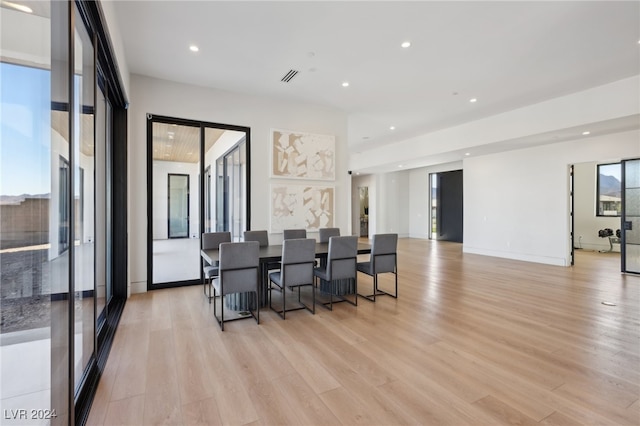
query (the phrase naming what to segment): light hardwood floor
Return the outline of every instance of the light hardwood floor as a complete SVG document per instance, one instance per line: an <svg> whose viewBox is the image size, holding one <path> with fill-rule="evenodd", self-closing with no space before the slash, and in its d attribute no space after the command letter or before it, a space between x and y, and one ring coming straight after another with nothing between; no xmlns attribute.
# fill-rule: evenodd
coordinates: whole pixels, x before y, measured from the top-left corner
<svg viewBox="0 0 640 426"><path fill-rule="evenodd" d="M640 425L640 277L619 274L619 255L577 251L577 266L565 268L465 254L459 244L416 239L399 240L399 299L380 296L375 304L360 298L357 308L341 302L331 312L319 307L315 316L306 311L289 312L285 321L267 309L261 310L261 325L250 319L228 323L221 333L200 286L156 291L132 296L128 301L87 422L92 425L141 424L253 424L276 425L348 424L497 425L504 424L585 425ZM370 278L360 274L359 285L363 292L370 284Z"/></svg>

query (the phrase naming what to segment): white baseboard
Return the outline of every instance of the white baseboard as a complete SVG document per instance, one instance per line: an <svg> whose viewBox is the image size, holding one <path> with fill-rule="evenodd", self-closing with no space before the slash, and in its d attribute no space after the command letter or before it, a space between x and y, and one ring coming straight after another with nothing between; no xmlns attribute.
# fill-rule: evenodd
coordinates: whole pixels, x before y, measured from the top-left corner
<svg viewBox="0 0 640 426"><path fill-rule="evenodd" d="M497 257L530 262L559 266L568 266L570 262L565 258L561 258L549 256L544 256L527 254L493 250L470 247L463 245L463 253L466 253Z"/></svg>
<svg viewBox="0 0 640 426"><path fill-rule="evenodd" d="M147 282L145 281L141 281L137 282L132 282L130 285L130 294L146 293L147 291Z"/></svg>

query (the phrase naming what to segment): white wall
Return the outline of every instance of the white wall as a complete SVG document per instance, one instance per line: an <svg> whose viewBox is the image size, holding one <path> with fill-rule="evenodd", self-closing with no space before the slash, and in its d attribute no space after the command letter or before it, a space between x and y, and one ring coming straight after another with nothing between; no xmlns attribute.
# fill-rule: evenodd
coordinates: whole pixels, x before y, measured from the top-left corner
<svg viewBox="0 0 640 426"><path fill-rule="evenodd" d="M400 238L409 237L409 216L408 212L409 198L410 175L409 171L380 174L376 176L377 195L374 206L377 212L376 217L376 233L397 233Z"/></svg>
<svg viewBox="0 0 640 426"><path fill-rule="evenodd" d="M122 82L122 89L127 97L130 92L130 73L124 50L124 44L120 33L119 26L113 4L115 0L102 0L99 4L103 12L107 26L112 47L114 52L116 63Z"/></svg>
<svg viewBox="0 0 640 426"><path fill-rule="evenodd" d="M331 134L336 136L336 177L335 186L336 226L345 229L350 229L350 204L351 190L349 176L347 172L347 121L345 113L333 109L306 104L288 102L194 86L131 74L130 108L128 113L129 131L129 239L130 292L146 292L147 193L146 164L146 113L226 124L251 127L251 229L268 229L270 205L269 186L269 159L270 129L275 128L295 130L321 134ZM277 244L281 235L273 234L269 238Z"/></svg>
<svg viewBox="0 0 640 426"><path fill-rule="evenodd" d="M368 187L369 201L369 236L378 233L396 233L401 237L409 237L409 219L408 208L410 195L408 190L410 178L410 171L399 172L371 175L357 176L352 179L352 209L353 213L352 220L352 229L354 234L359 234L359 187Z"/></svg>
<svg viewBox="0 0 640 426"><path fill-rule="evenodd" d="M568 265L570 249L569 224L569 165L593 160L612 161L640 156L640 132L632 131L612 135L579 139L568 142L472 158L464 159L464 228L465 232L463 252L473 253L559 265Z"/></svg>
<svg viewBox="0 0 640 426"><path fill-rule="evenodd" d="M200 234L199 215L199 163L188 163L165 161L153 161L153 240L168 239L168 174L189 174L189 238L198 238Z"/></svg>
<svg viewBox="0 0 640 426"><path fill-rule="evenodd" d="M605 228L610 228L614 230L621 228L621 221L620 217L608 217L596 216L596 196L597 174L597 162L588 162L574 165L574 223L575 247L591 250L608 250L610 246L607 238L602 238L598 237L598 231ZM619 245L613 245L614 251L619 251Z"/></svg>

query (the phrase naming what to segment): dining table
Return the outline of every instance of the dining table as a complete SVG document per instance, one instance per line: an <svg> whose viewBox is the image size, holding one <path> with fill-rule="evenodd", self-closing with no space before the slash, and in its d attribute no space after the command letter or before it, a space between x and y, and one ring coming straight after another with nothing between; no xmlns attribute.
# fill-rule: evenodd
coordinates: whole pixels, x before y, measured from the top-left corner
<svg viewBox="0 0 640 426"><path fill-rule="evenodd" d="M271 265L282 260L282 251L283 245L269 245L260 247L259 252L260 290L260 306L265 307L268 301L269 283L268 273ZM250 294L235 296L233 295L228 295L226 301L228 308L233 310L244 311L255 308ZM315 255L320 261L320 266L324 268L328 257L329 243L323 243L317 242L315 246ZM219 249L201 249L201 257L210 264L215 264L219 259ZM339 283L337 293L342 295L353 293L355 290L350 283ZM358 255L371 253L371 247L370 243L358 241L357 250ZM329 283L321 283L320 287L321 291L330 291Z"/></svg>

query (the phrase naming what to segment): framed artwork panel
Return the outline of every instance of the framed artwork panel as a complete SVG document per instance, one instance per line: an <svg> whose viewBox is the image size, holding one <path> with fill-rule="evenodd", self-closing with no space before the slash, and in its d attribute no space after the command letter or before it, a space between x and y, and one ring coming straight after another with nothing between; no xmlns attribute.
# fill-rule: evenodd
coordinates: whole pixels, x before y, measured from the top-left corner
<svg viewBox="0 0 640 426"><path fill-rule="evenodd" d="M335 135L323 135L276 129L271 129L271 176L277 178L323 180L335 180Z"/></svg>
<svg viewBox="0 0 640 426"><path fill-rule="evenodd" d="M321 228L328 227L334 227L334 194L335 190L333 186L323 186L283 183L271 183L271 215L270 225L272 233L279 233L286 229L296 229L303 228L309 231L316 231Z"/></svg>

